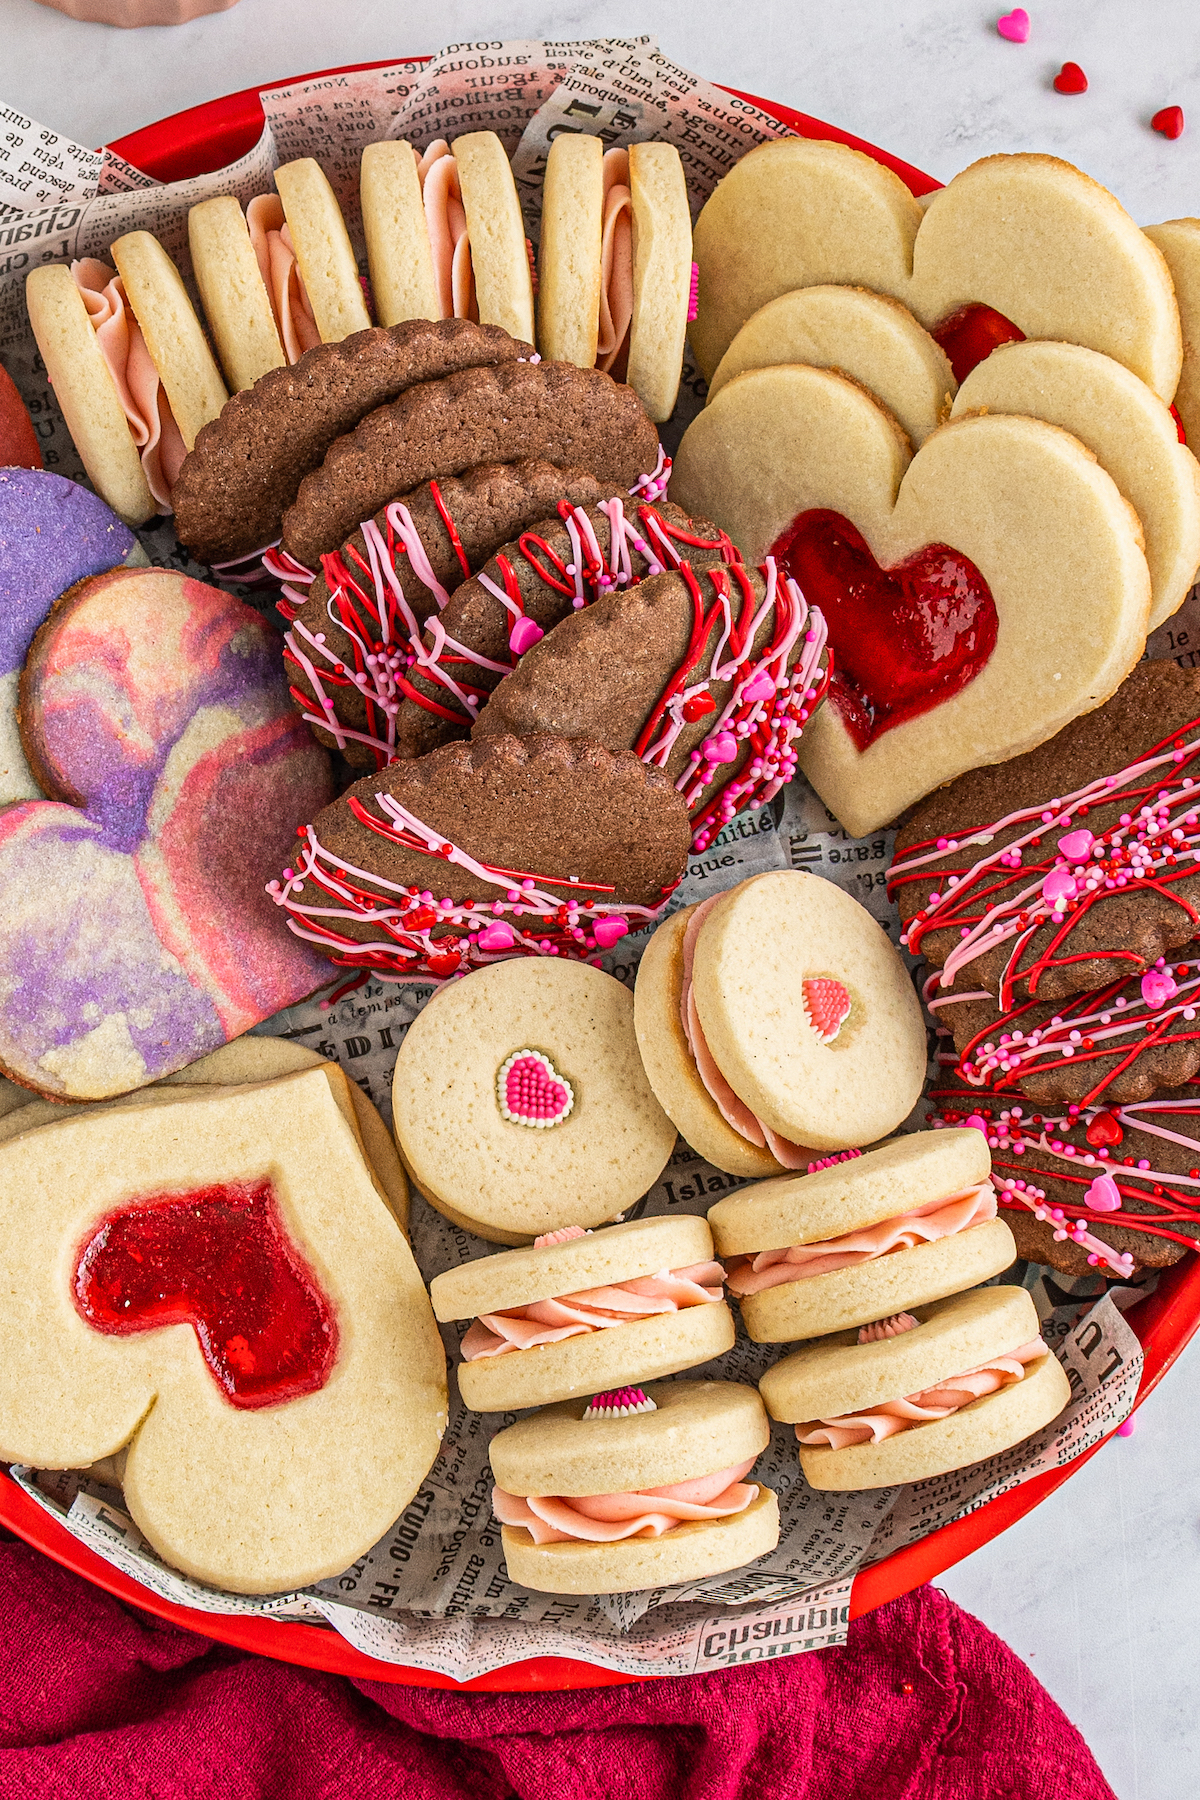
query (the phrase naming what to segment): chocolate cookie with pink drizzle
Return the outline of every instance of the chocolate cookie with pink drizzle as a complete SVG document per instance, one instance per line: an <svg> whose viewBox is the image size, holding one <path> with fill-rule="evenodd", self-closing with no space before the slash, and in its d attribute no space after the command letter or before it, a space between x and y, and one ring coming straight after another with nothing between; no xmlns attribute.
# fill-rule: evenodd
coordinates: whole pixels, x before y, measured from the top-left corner
<svg viewBox="0 0 1200 1800"><path fill-rule="evenodd" d="M589 1231L571 1225L537 1237L532 1248L511 1250L435 1276L430 1290L438 1320L473 1320L462 1339L459 1389L466 1406L480 1412L507 1412L655 1379L695 1366L732 1348L735 1336L733 1318L723 1300L724 1269L713 1257L711 1231L702 1219L688 1216L646 1218Z"/></svg>
<svg viewBox="0 0 1200 1800"><path fill-rule="evenodd" d="M577 1398L543 1410L498 1433L488 1449L496 1482L491 1504L500 1524L509 1577L542 1592L597 1594L673 1585L742 1566L776 1547L779 1533L778 1503L773 1491L747 1479L771 1435L766 1415L754 1389L727 1382L674 1381L599 1393L589 1403Z"/></svg>

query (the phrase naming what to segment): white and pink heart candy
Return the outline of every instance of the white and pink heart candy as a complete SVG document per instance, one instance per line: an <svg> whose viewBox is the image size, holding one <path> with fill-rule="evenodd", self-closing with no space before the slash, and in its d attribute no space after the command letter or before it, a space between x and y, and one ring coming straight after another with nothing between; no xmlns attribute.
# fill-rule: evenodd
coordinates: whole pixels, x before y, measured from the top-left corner
<svg viewBox="0 0 1200 1800"><path fill-rule="evenodd" d="M549 1057L536 1049L522 1048L508 1056L497 1073L497 1100L502 1117L508 1122L535 1129L548 1129L560 1124L571 1114L575 1099L571 1083L557 1071Z"/></svg>

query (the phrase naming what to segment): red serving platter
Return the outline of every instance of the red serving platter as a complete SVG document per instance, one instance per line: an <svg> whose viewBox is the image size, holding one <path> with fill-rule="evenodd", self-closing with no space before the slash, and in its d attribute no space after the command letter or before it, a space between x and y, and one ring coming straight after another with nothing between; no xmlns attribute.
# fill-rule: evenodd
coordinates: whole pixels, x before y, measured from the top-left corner
<svg viewBox="0 0 1200 1800"><path fill-rule="evenodd" d="M656 1678L624 1675L581 1661L555 1657L529 1658L461 1684L435 1673L377 1660L356 1649L331 1629L261 1618L200 1612L160 1598L89 1550L4 1473L0 1471L0 1524L121 1600L209 1638L293 1663L365 1679L477 1691L565 1690ZM222 168L252 149L264 127L259 92L304 80L428 57L352 65L248 89L172 115L112 143L111 149L144 172L167 183ZM1038 1476L858 1574L853 1583L849 1615L854 1618L930 1580L1013 1525L1053 1491L1102 1446L1097 1445L1067 1465ZM1200 1325L1200 1258L1190 1254L1161 1276L1155 1292L1125 1315L1143 1345L1145 1363L1137 1404L1158 1384ZM801 137L837 141L870 155L898 174L916 196L936 190L941 184L891 154L822 121L766 99L729 89L730 93L761 108Z"/></svg>

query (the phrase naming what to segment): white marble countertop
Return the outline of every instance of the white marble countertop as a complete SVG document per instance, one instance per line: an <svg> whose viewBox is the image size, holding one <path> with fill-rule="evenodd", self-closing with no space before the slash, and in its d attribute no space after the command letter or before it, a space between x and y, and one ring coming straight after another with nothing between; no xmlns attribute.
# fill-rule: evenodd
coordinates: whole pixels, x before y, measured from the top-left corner
<svg viewBox="0 0 1200 1800"><path fill-rule="evenodd" d="M993 26L1001 7L961 0L764 0L748 9L708 0L583 0L564 5L504 0L445 0L433 26L396 0L360 0L352 9L328 0L242 0L234 9L179 28L129 32L76 23L29 0L0 0L3 100L84 143L97 144L217 94L326 67L436 49L444 42L524 36L559 38L653 30L669 55L714 79L783 101L874 141L942 179L990 151L1039 150L1063 155L1112 188L1142 224L1200 212L1200 8L1191 0L1027 0L1033 34L1023 47L1001 41ZM1132 1438L1113 1441L1022 1523L941 1578L947 1591L1013 1645L1077 1723L1121 1800L1178 1800L1191 1790L1200 1753L1193 1673L1200 1655L1200 1445L1183 1427L1200 1414L1200 1345L1194 1344L1142 1410ZM1190 118L1185 135L1173 143L1149 130L1152 113L1177 102ZM1066 58L1083 65L1091 86L1083 97L1060 97L1050 81Z"/></svg>

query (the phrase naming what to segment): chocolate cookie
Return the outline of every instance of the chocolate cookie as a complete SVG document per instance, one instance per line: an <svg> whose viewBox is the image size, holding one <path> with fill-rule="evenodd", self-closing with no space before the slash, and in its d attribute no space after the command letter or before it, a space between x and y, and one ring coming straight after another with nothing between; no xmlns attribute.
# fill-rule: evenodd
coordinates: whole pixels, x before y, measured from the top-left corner
<svg viewBox="0 0 1200 1800"><path fill-rule="evenodd" d="M944 971L939 993L987 990L1006 1012L1025 995L1051 1001L1147 968L1200 930L1200 820L1194 783L1200 779L1200 670L1182 670L1171 660L1138 665L1109 701L1027 755L964 775L920 805L899 833L888 885L907 927L903 942Z"/></svg>
<svg viewBox="0 0 1200 1800"><path fill-rule="evenodd" d="M278 606L292 626L285 639L293 699L321 742L341 749L352 765L383 768L396 754L414 755L444 739L437 735L418 749L397 749L397 704L403 704L411 643L428 617L454 604L453 591L516 533L544 518L561 501L588 506L611 492L591 474L536 461L485 465L423 486L395 501L358 529L336 555L324 558L302 604L297 605L299 578ZM432 716L414 707L420 719Z"/></svg>
<svg viewBox="0 0 1200 1800"><path fill-rule="evenodd" d="M528 651L481 712L472 734L552 732L563 736L593 738L612 750L631 749L666 774L688 802L695 848L702 850L729 819L748 806L765 804L791 778L797 761L792 745L827 688L829 669L819 666L825 642L824 620L808 608L795 583L736 564L719 565L697 574L687 567L653 577L631 591L610 594L567 618Z"/></svg>
<svg viewBox="0 0 1200 1800"><path fill-rule="evenodd" d="M173 489L176 534L200 561L214 564L255 554L278 540L283 514L294 499L303 477L318 467L329 446L371 412L413 386L459 371L529 357L533 350L497 327L450 320L410 320L388 328L374 328L310 349L292 366L272 370L227 403L218 417L202 428ZM323 546L329 549L382 503L417 481L398 486L350 519L348 527Z"/></svg>
<svg viewBox="0 0 1200 1800"><path fill-rule="evenodd" d="M658 920L685 867L689 827L684 803L664 776L629 753L543 735L524 741L500 734L477 744L451 744L358 781L301 832L295 865L267 890L287 913L291 930L340 964L436 980L510 956L554 954L582 961Z"/></svg>
<svg viewBox="0 0 1200 1800"><path fill-rule="evenodd" d="M395 718L395 755L412 756L466 735L493 691L526 652L554 626L608 594L627 589L686 560L697 570L741 558L728 536L707 520L693 521L669 502L636 506L617 495L588 506L561 502L556 517L541 519L516 541L504 545L479 573L459 587L426 632L404 682L406 697Z"/></svg>
<svg viewBox="0 0 1200 1800"><path fill-rule="evenodd" d="M987 997L938 1005L936 992L932 999L938 1020L952 1031L962 1074L981 1088L997 1094L1023 1095L1040 1103L1056 1101L1079 1104L1146 1099L1159 1088L1189 1081L1200 1068L1200 1026L1195 1019L1200 1003L1200 961L1163 962L1148 970L1057 1001L1024 1001L1005 1014ZM1200 951L1200 942L1189 946L1193 959Z"/></svg>
<svg viewBox="0 0 1200 1800"><path fill-rule="evenodd" d="M370 413L329 447L321 466L305 477L283 523L283 547L296 561L311 567L389 500L422 484L477 465L530 458L592 472L603 483L626 489L656 471L660 455L657 434L634 391L600 372L562 363L510 361L492 368L473 367L440 380L430 379Z"/></svg>
<svg viewBox="0 0 1200 1800"><path fill-rule="evenodd" d="M1141 1105L1094 1107L1051 1114L953 1082L934 1086L929 1095L929 1123L957 1126L972 1118L986 1122L995 1186L1021 1255L1074 1276L1096 1268L1111 1276L1171 1265L1200 1240L1200 1085L1193 1083L1163 1091Z"/></svg>

